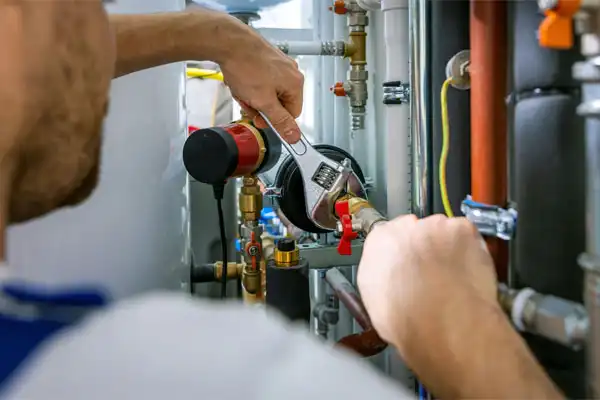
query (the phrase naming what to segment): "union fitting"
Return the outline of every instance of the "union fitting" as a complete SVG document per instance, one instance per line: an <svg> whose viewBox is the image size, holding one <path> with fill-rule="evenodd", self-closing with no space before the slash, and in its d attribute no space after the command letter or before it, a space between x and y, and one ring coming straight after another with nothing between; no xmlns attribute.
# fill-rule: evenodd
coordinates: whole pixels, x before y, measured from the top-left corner
<svg viewBox="0 0 600 400"><path fill-rule="evenodd" d="M247 176L243 178L243 184L239 196L239 207L243 221L245 222L258 220L263 206L263 197L258 182L258 178L254 176Z"/></svg>
<svg viewBox="0 0 600 400"><path fill-rule="evenodd" d="M540 294L528 288L519 290L511 289L502 284L498 287L498 297L501 306L511 317L513 323L518 330L538 335L576 350L582 348L585 343L589 329L589 319L585 308L580 304L553 296Z"/></svg>

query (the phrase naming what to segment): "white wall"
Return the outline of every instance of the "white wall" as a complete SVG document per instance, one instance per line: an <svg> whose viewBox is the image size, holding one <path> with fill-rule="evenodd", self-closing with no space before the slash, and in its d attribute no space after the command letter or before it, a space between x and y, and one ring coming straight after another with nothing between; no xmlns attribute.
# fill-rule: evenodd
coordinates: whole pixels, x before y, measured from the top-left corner
<svg viewBox="0 0 600 400"><path fill-rule="evenodd" d="M109 289L113 297L124 297L156 288L178 289L189 276L189 236L187 179L181 160L181 149L186 133L186 116L184 106L184 67L180 63L135 74L115 80L111 92L111 109L105 124L101 174L99 186L90 199L78 207L61 210L43 218L10 229L8 237L8 260L21 276L44 284L95 284ZM110 12L135 13L182 10L185 5L184 0L119 0L108 7Z"/></svg>

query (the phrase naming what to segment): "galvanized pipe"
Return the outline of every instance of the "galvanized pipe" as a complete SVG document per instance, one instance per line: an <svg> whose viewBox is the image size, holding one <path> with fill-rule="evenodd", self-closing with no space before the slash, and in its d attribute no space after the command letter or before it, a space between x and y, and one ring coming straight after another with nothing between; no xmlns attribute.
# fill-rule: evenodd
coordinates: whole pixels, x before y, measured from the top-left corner
<svg viewBox="0 0 600 400"><path fill-rule="evenodd" d="M588 60L574 64L573 76L582 82L582 103L578 108L577 113L586 119L585 131L586 165L586 253L579 258L580 265L584 268L584 291L583 296L588 315L590 327L586 345L587 375L586 379L588 398L600 398L600 71L598 67L600 58L600 31L584 31L581 37L581 52ZM600 12L590 12L590 18L595 19L600 18Z"/></svg>
<svg viewBox="0 0 600 400"><path fill-rule="evenodd" d="M346 44L344 41L323 41L305 42L301 41L297 42L289 41L284 41L280 42L275 42L274 45L287 55L294 56L306 55L325 56L344 56L345 52Z"/></svg>
<svg viewBox="0 0 600 400"><path fill-rule="evenodd" d="M580 257L580 262L585 272L583 296L590 324L590 330L586 347L587 371L587 390L590 398L600 398L600 119L600 108L594 111L587 107L600 100L600 83L590 83L582 85L582 91L584 103L579 107L579 113L588 116L586 123L586 214L587 226L586 253Z"/></svg>
<svg viewBox="0 0 600 400"><path fill-rule="evenodd" d="M431 213L431 189L432 181L429 166L430 161L431 119L430 111L429 64L427 46L429 42L428 23L428 1L410 0L409 4L411 73L410 78L411 102L411 144L412 156L411 206L412 212L419 217L423 217Z"/></svg>

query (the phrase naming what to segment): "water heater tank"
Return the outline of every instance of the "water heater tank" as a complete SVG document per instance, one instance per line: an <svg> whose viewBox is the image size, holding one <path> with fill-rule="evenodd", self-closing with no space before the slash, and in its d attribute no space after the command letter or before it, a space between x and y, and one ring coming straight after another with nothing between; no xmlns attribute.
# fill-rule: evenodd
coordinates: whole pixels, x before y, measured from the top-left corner
<svg viewBox="0 0 600 400"><path fill-rule="evenodd" d="M77 207L63 209L39 219L8 229L8 261L15 274L27 280L54 288L75 285L93 285L106 290L114 298L122 298L150 290L163 289L181 290L182 283L189 279L190 260L188 190L187 177L181 158L181 151L187 135L184 103L185 83L184 64L178 63L133 74L114 80L111 91L110 111L104 125L101 173L98 187L89 199ZM119 0L108 6L108 12L129 13L150 13L184 10L186 0Z"/></svg>
<svg viewBox="0 0 600 400"><path fill-rule="evenodd" d="M195 3L213 8L215 4L225 8L229 13L248 12L257 12L265 8L271 7L283 3L290 1L288 0L193 0Z"/></svg>

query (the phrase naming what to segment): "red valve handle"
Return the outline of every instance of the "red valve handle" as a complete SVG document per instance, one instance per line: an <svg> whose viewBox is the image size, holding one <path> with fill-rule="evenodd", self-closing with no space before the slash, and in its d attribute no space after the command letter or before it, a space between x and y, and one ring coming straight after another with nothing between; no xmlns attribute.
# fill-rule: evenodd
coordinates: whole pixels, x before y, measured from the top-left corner
<svg viewBox="0 0 600 400"><path fill-rule="evenodd" d="M339 255L352 255L352 241L358 237L358 232L353 231L352 222L352 217L350 213L348 201L338 201L335 205L335 209L336 213L340 220L342 227L342 235L339 243L337 248Z"/></svg>

